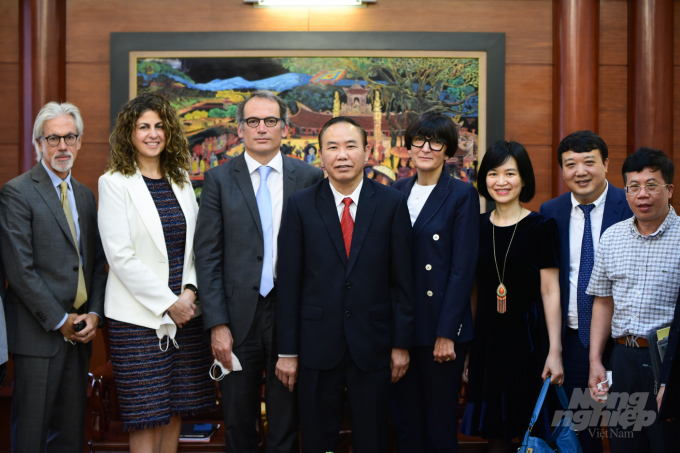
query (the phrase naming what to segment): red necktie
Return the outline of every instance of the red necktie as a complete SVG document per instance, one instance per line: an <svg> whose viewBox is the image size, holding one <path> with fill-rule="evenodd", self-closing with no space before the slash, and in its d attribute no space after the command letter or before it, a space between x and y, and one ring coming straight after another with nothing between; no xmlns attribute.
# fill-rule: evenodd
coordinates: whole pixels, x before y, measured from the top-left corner
<svg viewBox="0 0 680 453"><path fill-rule="evenodd" d="M345 206L342 216L341 221L341 226L343 237L348 258L349 258L354 224L354 222L350 213L350 204L352 203L352 199L349 197L342 199Z"/></svg>

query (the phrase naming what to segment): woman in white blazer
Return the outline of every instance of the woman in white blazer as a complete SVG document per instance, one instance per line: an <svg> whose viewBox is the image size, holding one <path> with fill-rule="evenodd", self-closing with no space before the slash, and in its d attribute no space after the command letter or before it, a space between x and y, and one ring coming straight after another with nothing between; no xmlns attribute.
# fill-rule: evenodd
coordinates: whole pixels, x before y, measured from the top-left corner
<svg viewBox="0 0 680 453"><path fill-rule="evenodd" d="M182 416L215 409L215 388L208 375L212 360L209 349L202 341L202 324L194 264L193 243L198 207L187 172L189 157L187 140L177 114L165 98L154 94L143 94L127 103L120 113L110 140L112 146L108 172L99 178L99 229L110 269L105 295L105 314L108 321L113 369L125 430L130 432L130 452L173 452L177 449Z"/></svg>

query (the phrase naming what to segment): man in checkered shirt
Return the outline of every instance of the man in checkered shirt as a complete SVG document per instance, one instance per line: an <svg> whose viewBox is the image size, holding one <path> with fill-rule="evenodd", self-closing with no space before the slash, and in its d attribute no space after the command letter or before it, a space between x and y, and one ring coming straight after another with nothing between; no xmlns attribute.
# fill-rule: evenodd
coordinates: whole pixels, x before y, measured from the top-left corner
<svg viewBox="0 0 680 453"><path fill-rule="evenodd" d="M673 193L673 162L661 151L642 147L626 158L622 169L628 203L634 214L633 218L622 221L607 229L601 238L587 292L595 297L592 312L590 347L590 368L589 385L593 398L599 401L607 392L631 394L643 392L648 396L644 410L657 411L656 403L657 383L653 375L646 336L648 332L672 321L680 282L680 220L669 203ZM657 419L651 426L635 432L632 425L625 428L619 426L610 426L609 438L612 453L629 452L664 452L664 426L670 422L661 422ZM612 380L611 389L604 385L605 391L598 391L597 384L606 381L606 371L602 364L602 357L607 339L611 335L615 342L610 361Z"/></svg>

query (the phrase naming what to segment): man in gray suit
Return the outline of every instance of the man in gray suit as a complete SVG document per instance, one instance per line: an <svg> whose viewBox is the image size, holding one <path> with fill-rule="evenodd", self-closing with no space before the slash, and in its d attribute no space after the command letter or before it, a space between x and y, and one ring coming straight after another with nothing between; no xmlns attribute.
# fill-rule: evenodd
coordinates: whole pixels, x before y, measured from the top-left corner
<svg viewBox="0 0 680 453"><path fill-rule="evenodd" d="M70 170L81 146L83 123L78 109L71 104L50 102L41 109L34 124L33 137L39 162L29 171L7 183L0 191L0 235L3 262L8 282L7 297L5 302L9 351L13 353L15 376L11 415L11 441L13 453L62 452L83 451L89 361L92 340L103 315L104 294L106 278L105 259L97 227L95 198L93 192L71 176Z"/></svg>
<svg viewBox="0 0 680 453"><path fill-rule="evenodd" d="M5 286L5 280L6 282L4 271L1 260L0 261L0 388L3 384L7 375L7 368L6 363L8 360L8 353L5 321L4 308L4 301L6 297Z"/></svg>
<svg viewBox="0 0 680 453"><path fill-rule="evenodd" d="M267 452L298 452L298 420L295 394L289 391L274 374L278 357L275 326L277 237L282 213L289 195L323 179L323 172L299 160L285 156L280 152L281 140L288 134L287 108L284 102L270 91L257 91L237 107L238 136L243 139L245 152L232 160L207 172L205 176L194 243L198 282L205 329L209 335L213 355L230 371L233 367L231 352L237 357L243 369L229 374L220 382L226 431L226 448L228 452L257 453L256 420L260 412L260 396L263 370L265 374L265 399L268 423Z"/></svg>

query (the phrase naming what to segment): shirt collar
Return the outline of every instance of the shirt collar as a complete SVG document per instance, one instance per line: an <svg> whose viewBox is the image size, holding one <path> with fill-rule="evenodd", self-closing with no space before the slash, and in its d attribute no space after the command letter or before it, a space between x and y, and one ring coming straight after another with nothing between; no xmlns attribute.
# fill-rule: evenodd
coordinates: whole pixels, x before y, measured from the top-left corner
<svg viewBox="0 0 680 453"><path fill-rule="evenodd" d="M330 187L333 194L336 206L338 206L342 204L344 198L348 197L340 193L334 188L332 183L329 182ZM363 185L363 177L362 179L351 195L349 195L355 205L358 206L358 202L360 193Z"/></svg>
<svg viewBox="0 0 680 453"><path fill-rule="evenodd" d="M67 177L63 180L58 176L50 169L46 166L44 159L42 159L41 162L47 173L55 188L59 188L60 184L64 181L66 181L68 185L68 190L72 190L70 178L71 176L71 171L69 170Z"/></svg>
<svg viewBox="0 0 680 453"><path fill-rule="evenodd" d="M281 153L279 151L270 162L265 165L268 166L282 175L282 171L283 163ZM263 165L261 164L251 157L248 153L244 151L244 155L245 159L248 169L249 175L256 171Z"/></svg>
<svg viewBox="0 0 680 453"><path fill-rule="evenodd" d="M601 195L591 204L595 204L594 210L597 210L601 209L605 202L608 191L609 185L607 180L605 189ZM578 212L584 212L579 208L577 207L581 204L576 200L572 192L571 195L572 208L578 210Z"/></svg>
<svg viewBox="0 0 680 453"><path fill-rule="evenodd" d="M656 231L648 236L644 236L640 234L635 223L635 216L634 216L627 220L630 222L630 230L631 234L635 237L642 238L649 238L657 236L661 236L667 230L673 227L678 221L678 217L673 207L669 205L669 212L663 222Z"/></svg>

